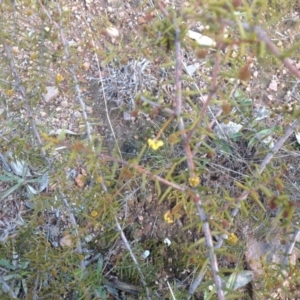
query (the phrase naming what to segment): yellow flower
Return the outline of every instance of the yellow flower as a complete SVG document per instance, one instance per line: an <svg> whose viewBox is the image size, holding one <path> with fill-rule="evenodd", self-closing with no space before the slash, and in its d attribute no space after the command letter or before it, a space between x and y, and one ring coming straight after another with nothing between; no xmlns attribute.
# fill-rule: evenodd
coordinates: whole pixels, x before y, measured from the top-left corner
<svg viewBox="0 0 300 300"><path fill-rule="evenodd" d="M238 237L233 233L231 233L228 238L227 240L228 244L233 245L235 245L238 241Z"/></svg>
<svg viewBox="0 0 300 300"><path fill-rule="evenodd" d="M59 83L63 81L64 79L64 77L60 74L58 73L56 76L56 82Z"/></svg>
<svg viewBox="0 0 300 300"><path fill-rule="evenodd" d="M153 149L154 150L156 150L163 146L164 144L162 140L148 139L148 143L149 147Z"/></svg>
<svg viewBox="0 0 300 300"><path fill-rule="evenodd" d="M184 203L180 202L176 204L172 209L167 211L164 215L164 219L168 224L174 223L174 220L178 219L182 216L181 215L179 212L183 206L183 204Z"/></svg>
<svg viewBox="0 0 300 300"><path fill-rule="evenodd" d="M170 223L174 223L174 217L171 211L172 210L168 210L164 215L164 219L167 223L172 224Z"/></svg>
<svg viewBox="0 0 300 300"><path fill-rule="evenodd" d="M12 96L14 92L13 90L9 89L10 90L6 90L6 94L9 96Z"/></svg>
<svg viewBox="0 0 300 300"><path fill-rule="evenodd" d="M189 180L189 185L192 187L197 187L200 183L200 178L197 176L193 176L195 177L190 177Z"/></svg>
<svg viewBox="0 0 300 300"><path fill-rule="evenodd" d="M97 184L98 183L102 183L103 181L103 177L101 176L97 176L95 180Z"/></svg>
<svg viewBox="0 0 300 300"><path fill-rule="evenodd" d="M98 216L98 212L94 210L92 210L90 214L90 216L94 218Z"/></svg>

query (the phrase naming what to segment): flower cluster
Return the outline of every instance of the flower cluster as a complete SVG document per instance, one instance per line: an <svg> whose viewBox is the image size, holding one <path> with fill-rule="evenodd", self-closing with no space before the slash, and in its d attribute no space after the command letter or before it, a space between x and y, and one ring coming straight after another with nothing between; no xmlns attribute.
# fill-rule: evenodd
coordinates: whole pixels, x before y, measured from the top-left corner
<svg viewBox="0 0 300 300"><path fill-rule="evenodd" d="M167 223L172 224L170 223L174 223L174 217L171 210L168 210L164 215L164 219Z"/></svg>
<svg viewBox="0 0 300 300"><path fill-rule="evenodd" d="M96 218L99 214L96 210L92 210L90 213L90 215L92 218Z"/></svg>
<svg viewBox="0 0 300 300"><path fill-rule="evenodd" d="M190 177L189 180L189 185L192 187L197 187L200 183L200 178L197 176L193 176L195 177Z"/></svg>
<svg viewBox="0 0 300 300"><path fill-rule="evenodd" d="M150 139L148 139L148 145L151 149L156 150L163 146L164 144L162 140Z"/></svg>
<svg viewBox="0 0 300 300"><path fill-rule="evenodd" d="M64 79L64 77L60 74L58 73L56 76L56 83L58 83L58 84L62 82Z"/></svg>
<svg viewBox="0 0 300 300"><path fill-rule="evenodd" d="M238 242L238 238L234 233L230 233L230 234L227 240L228 244L233 245L234 245Z"/></svg>

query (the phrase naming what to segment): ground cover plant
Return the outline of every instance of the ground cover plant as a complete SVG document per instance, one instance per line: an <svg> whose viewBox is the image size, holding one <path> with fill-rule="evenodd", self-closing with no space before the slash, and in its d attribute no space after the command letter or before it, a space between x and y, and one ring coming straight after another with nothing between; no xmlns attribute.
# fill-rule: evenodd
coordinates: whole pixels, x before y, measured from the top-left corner
<svg viewBox="0 0 300 300"><path fill-rule="evenodd" d="M299 299L299 155L299 32L299 5L297 1L212 1L131 1L107 0L66 1L2 0L0 22L0 136L1 140L0 157L0 293L1 299Z"/></svg>

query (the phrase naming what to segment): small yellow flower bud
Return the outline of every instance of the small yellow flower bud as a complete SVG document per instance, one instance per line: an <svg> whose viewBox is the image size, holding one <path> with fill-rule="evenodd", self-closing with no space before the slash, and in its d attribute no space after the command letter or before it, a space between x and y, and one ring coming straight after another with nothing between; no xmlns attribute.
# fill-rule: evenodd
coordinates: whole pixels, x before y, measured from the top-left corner
<svg viewBox="0 0 300 300"><path fill-rule="evenodd" d="M197 187L200 183L200 178L197 176L193 176L195 177L190 177L189 180L189 185L192 187Z"/></svg>
<svg viewBox="0 0 300 300"><path fill-rule="evenodd" d="M64 79L64 77L60 74L58 73L56 76L56 82L59 83L63 81Z"/></svg>
<svg viewBox="0 0 300 300"><path fill-rule="evenodd" d="M168 210L164 215L164 219L167 223L172 224L170 223L174 223L174 217L171 211L172 210Z"/></svg>
<svg viewBox="0 0 300 300"><path fill-rule="evenodd" d="M15 92L11 89L7 90L6 91L7 96L12 96L14 93Z"/></svg>
<svg viewBox="0 0 300 300"><path fill-rule="evenodd" d="M90 216L94 218L98 216L98 212L94 210L92 212L91 210Z"/></svg>
<svg viewBox="0 0 300 300"><path fill-rule="evenodd" d="M233 233L231 233L228 238L227 241L229 245L235 245L238 241L238 237Z"/></svg>

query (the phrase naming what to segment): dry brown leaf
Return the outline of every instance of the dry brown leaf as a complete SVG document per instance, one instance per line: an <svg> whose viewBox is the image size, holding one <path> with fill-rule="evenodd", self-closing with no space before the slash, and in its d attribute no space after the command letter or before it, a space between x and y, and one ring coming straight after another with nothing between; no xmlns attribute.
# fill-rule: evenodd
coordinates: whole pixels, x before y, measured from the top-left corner
<svg viewBox="0 0 300 300"><path fill-rule="evenodd" d="M226 101L223 101L222 106L222 110L224 115L226 115L230 114L231 110L232 109L230 104Z"/></svg>
<svg viewBox="0 0 300 300"><path fill-rule="evenodd" d="M73 244L72 238L70 234L68 234L66 235L60 239L59 243L61 247L71 247Z"/></svg>
<svg viewBox="0 0 300 300"><path fill-rule="evenodd" d="M238 76L239 79L245 81L249 80L251 78L251 74L250 69L247 63L246 65L241 68L240 68Z"/></svg>

